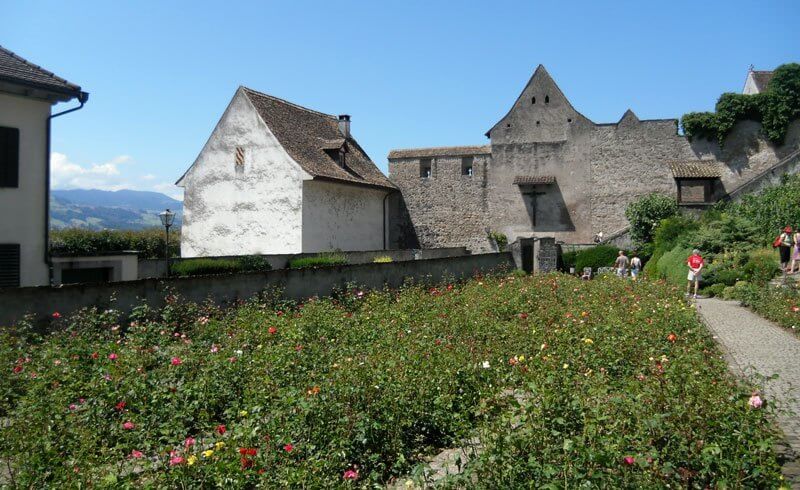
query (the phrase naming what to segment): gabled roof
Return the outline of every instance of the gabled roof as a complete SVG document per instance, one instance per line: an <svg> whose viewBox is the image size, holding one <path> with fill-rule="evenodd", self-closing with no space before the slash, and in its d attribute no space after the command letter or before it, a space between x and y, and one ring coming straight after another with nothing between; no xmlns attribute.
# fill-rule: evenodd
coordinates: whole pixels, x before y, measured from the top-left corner
<svg viewBox="0 0 800 490"><path fill-rule="evenodd" d="M491 145L484 145L480 146L465 146L404 149L391 150L387 159L414 158L441 157L473 156L474 155L486 155L491 154Z"/></svg>
<svg viewBox="0 0 800 490"><path fill-rule="evenodd" d="M769 82L772 78L774 73L773 71L756 71L754 70L750 72L754 83L759 93L762 93L766 91Z"/></svg>
<svg viewBox="0 0 800 490"><path fill-rule="evenodd" d="M352 137L345 139L339 130L337 117L312 110L242 86L245 94L251 102L262 119L290 156L309 174L316 179L330 180L390 189L397 189L382 173ZM343 147L346 151L345 168L340 167L326 151Z"/></svg>
<svg viewBox="0 0 800 490"><path fill-rule="evenodd" d="M28 61L0 45L0 82L4 82L68 96L65 100L81 97L81 87L66 80Z"/></svg>
<svg viewBox="0 0 800 490"><path fill-rule="evenodd" d="M554 176L550 175L542 176L532 176L526 175L522 176L518 175L513 179L513 184L518 185L546 185L555 183L556 180Z"/></svg>
<svg viewBox="0 0 800 490"><path fill-rule="evenodd" d="M674 162L669 165L674 178L720 178L722 174L722 168L719 162L713 161L688 161L686 162Z"/></svg>

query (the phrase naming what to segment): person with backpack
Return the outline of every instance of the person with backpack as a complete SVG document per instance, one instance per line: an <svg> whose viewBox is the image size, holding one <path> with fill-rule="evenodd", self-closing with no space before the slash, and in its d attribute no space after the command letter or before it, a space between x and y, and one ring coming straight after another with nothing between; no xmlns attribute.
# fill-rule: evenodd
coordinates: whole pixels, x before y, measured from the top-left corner
<svg viewBox="0 0 800 490"><path fill-rule="evenodd" d="M629 259L621 249L618 253L618 257L615 261L614 266L616 268L616 272L618 277L626 277L629 264Z"/></svg>
<svg viewBox="0 0 800 490"><path fill-rule="evenodd" d="M692 283L694 283L694 297L696 300L701 278L702 269L704 265L704 261L698 249L694 249L691 256L687 259L687 264L689 268L687 290L687 296L691 294Z"/></svg>
<svg viewBox="0 0 800 490"><path fill-rule="evenodd" d="M793 244L792 229L790 226L786 226L781 234L773 241L773 247L779 249L781 268L782 272L785 274L789 272L788 267L790 262L791 250Z"/></svg>
<svg viewBox="0 0 800 490"><path fill-rule="evenodd" d="M630 266L631 277L633 281L636 281L641 271L642 267L642 262L637 253L634 252L632 255Z"/></svg>

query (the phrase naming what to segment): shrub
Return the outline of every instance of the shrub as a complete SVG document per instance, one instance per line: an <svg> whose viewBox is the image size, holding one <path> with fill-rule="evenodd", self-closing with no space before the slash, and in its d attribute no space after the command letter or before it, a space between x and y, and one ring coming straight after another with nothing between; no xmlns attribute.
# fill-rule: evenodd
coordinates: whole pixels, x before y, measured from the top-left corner
<svg viewBox="0 0 800 490"><path fill-rule="evenodd" d="M373 259L373 263L389 263L393 262L393 260L391 256L380 256Z"/></svg>
<svg viewBox="0 0 800 490"><path fill-rule="evenodd" d="M800 193L800 174L790 176L784 176L780 185L770 187L757 194L746 195L740 204L733 207L733 211L751 222L755 230L753 238L753 242L767 245L786 225L797 226L800 222L800 207L797 203L797 197Z"/></svg>
<svg viewBox="0 0 800 490"><path fill-rule="evenodd" d="M347 259L345 255L339 252L326 252L315 256L309 257L297 258L290 260L289 265L290 268L304 268L326 266L334 266L347 264Z"/></svg>
<svg viewBox="0 0 800 490"><path fill-rule="evenodd" d="M50 246L51 252L56 253L74 255L95 255L100 253L115 252L126 250L135 250L140 252L139 259L163 258L165 251L165 229L155 228L140 230L105 230L99 231L77 228L65 228L67 229L51 230L50 237L51 241ZM176 231L170 231L170 256L175 257L180 255L180 233Z"/></svg>
<svg viewBox="0 0 800 490"><path fill-rule="evenodd" d="M561 256L562 268L563 270L568 271L571 267L575 267L577 271L576 261L579 250L571 250L573 251L563 252Z"/></svg>
<svg viewBox="0 0 800 490"><path fill-rule="evenodd" d="M675 285L685 285L687 280L688 268L686 264L688 257L692 254L692 249L679 246L677 246L670 251L666 253L658 260L657 269L659 276L665 279L669 282Z"/></svg>
<svg viewBox="0 0 800 490"><path fill-rule="evenodd" d="M630 224L630 230L631 238L635 245L639 247L648 242L652 241L653 233L659 223L663 220L674 216L678 214L678 206L675 198L661 194L655 193L641 197L641 198L629 204L626 209L625 214Z"/></svg>
<svg viewBox="0 0 800 490"><path fill-rule="evenodd" d="M619 249L608 245L599 245L594 247L578 251L575 258L575 263L576 271L582 271L585 267L590 267L595 271L600 267L612 267L617 257Z"/></svg>
<svg viewBox="0 0 800 490"><path fill-rule="evenodd" d="M747 260L742 269L746 278L753 283L762 284L769 281L780 271L779 262L775 251L770 248L761 248L750 252L747 256Z"/></svg>
<svg viewBox="0 0 800 490"><path fill-rule="evenodd" d="M683 129L684 134L691 140L695 138L703 138L713 140L718 137L718 128L716 115L712 112L691 112L686 114L682 117L680 122Z"/></svg>
<svg viewBox="0 0 800 490"><path fill-rule="evenodd" d="M237 260L231 259L207 258L198 258L196 259L188 259L177 262L171 265L171 273L180 276L192 276L212 274L221 274L237 272L242 270L242 266Z"/></svg>
<svg viewBox="0 0 800 490"><path fill-rule="evenodd" d="M701 290L701 294L710 297L721 296L726 286L725 284L718 283L706 287Z"/></svg>
<svg viewBox="0 0 800 490"><path fill-rule="evenodd" d="M494 242L497 246L498 250L502 252L506 250L508 243L508 239L506 235L502 233L494 231L489 231L488 236L489 240Z"/></svg>
<svg viewBox="0 0 800 490"><path fill-rule="evenodd" d="M236 259L242 271L268 271L272 269L270 262L265 257L258 255L251 255L249 256L243 256Z"/></svg>
<svg viewBox="0 0 800 490"><path fill-rule="evenodd" d="M737 287L731 294L746 306L765 318L774 322L796 333L800 332L800 292L795 285L784 287L777 287L770 285L751 285L747 287Z"/></svg>
<svg viewBox="0 0 800 490"><path fill-rule="evenodd" d="M678 215L661 220L654 231L653 238L654 251L660 251L662 255L690 237L699 227L698 221L681 215Z"/></svg>

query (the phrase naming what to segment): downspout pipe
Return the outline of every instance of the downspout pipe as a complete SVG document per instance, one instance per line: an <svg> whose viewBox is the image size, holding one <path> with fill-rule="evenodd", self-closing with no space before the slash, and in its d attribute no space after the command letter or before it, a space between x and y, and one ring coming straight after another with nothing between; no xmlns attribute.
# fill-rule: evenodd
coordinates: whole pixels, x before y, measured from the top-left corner
<svg viewBox="0 0 800 490"><path fill-rule="evenodd" d="M387 199L396 191L390 190L392 191L387 192L383 200L383 249L388 251L387 227L388 214L387 205Z"/></svg>
<svg viewBox="0 0 800 490"><path fill-rule="evenodd" d="M49 222L50 200L50 164L51 142L51 121L55 118L82 109L89 98L89 93L85 92L79 92L77 99L80 105L76 107L53 114L49 115L47 119L46 130L45 176L44 214L44 241L45 245L44 256L44 260L48 270L48 281L51 286L53 282L53 271L49 243Z"/></svg>

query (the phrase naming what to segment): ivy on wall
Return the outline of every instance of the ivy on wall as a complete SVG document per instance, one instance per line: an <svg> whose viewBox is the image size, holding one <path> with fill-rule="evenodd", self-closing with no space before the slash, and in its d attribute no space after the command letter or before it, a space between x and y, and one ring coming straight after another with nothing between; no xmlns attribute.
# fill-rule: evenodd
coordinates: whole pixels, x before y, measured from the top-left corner
<svg viewBox="0 0 800 490"><path fill-rule="evenodd" d="M721 95L715 107L715 112L693 112L685 114L680 120L684 132L690 139L697 138L716 139L721 145L738 121L753 120L761 123L763 132L770 141L780 144L785 138L790 122L800 117L800 64L790 63L778 67L767 87L766 91L760 94L747 95L732 93L725 93Z"/></svg>

